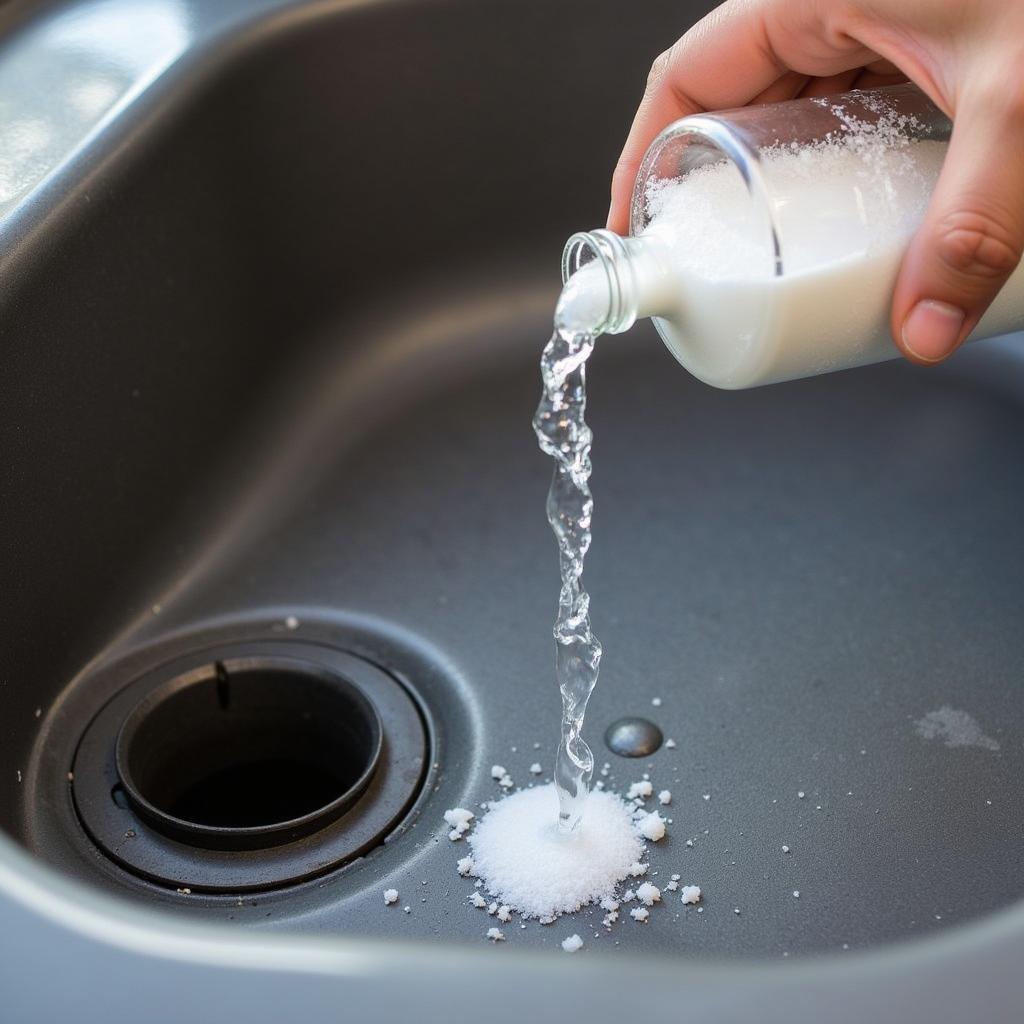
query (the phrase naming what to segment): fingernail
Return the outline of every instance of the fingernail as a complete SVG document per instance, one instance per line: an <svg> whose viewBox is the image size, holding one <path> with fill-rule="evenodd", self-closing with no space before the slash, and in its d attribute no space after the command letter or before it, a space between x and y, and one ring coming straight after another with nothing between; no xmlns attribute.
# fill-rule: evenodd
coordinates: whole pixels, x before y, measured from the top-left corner
<svg viewBox="0 0 1024 1024"><path fill-rule="evenodd" d="M937 362L949 355L957 345L965 317L964 311L950 304L933 300L920 300L904 320L901 333L903 343L908 352L923 361Z"/></svg>

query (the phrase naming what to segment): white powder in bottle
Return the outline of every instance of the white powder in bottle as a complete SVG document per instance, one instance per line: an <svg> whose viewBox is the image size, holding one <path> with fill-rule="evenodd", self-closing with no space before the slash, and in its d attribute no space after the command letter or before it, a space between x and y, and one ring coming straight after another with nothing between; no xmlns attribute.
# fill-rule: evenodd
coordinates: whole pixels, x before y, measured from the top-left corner
<svg viewBox="0 0 1024 1024"><path fill-rule="evenodd" d="M649 223L640 236L627 278L636 281L638 315L657 317L668 347L691 372L706 382L728 389L754 386L897 357L889 328L890 301L902 256L927 207L947 150L946 142L910 139L911 119L879 106L877 120L859 121L830 100L823 100L847 127L810 146L773 146L759 152L759 176L767 188L767 211L753 201L740 170L730 162L705 163L680 178L649 181L644 198ZM973 335L988 336L1024 328L1024 262L1015 270ZM562 313L608 308L608 283L594 260L573 277L569 307ZM765 214L771 212L780 245L781 271L779 275Z"/></svg>

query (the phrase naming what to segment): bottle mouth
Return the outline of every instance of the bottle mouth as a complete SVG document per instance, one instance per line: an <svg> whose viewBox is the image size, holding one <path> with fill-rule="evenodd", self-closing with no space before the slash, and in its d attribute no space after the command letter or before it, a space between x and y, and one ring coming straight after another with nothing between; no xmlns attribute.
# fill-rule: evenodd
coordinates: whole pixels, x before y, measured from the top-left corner
<svg viewBox="0 0 1024 1024"><path fill-rule="evenodd" d="M623 333L636 322L636 309L629 299L636 289L625 240L620 236L604 228L586 232L577 232L568 239L563 250L561 265L563 288L556 308L555 323L557 328L579 334Z"/></svg>

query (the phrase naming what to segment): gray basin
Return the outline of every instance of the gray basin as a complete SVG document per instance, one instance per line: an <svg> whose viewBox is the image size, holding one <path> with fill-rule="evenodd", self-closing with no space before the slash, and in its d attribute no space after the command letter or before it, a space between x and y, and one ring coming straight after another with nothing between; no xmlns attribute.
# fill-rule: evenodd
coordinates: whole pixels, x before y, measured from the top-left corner
<svg viewBox="0 0 1024 1024"><path fill-rule="evenodd" d="M672 793L670 834L652 854L652 869L704 888L703 913L675 900L606 934L593 908L550 926L511 924L500 948L484 944L491 918L470 906L442 812L498 797L489 766L499 761L525 786L531 761L551 766L559 719L550 636L557 584L555 551L542 511L549 470L529 431L564 237L603 220L609 173L651 57L702 11L701 4L611 2L80 2L59 7L11 2L0 11L0 118L10 146L0 157L0 430L5 452L0 652L0 983L8 1020L207 1020L215 1006L242 1019L443 1016L461 1005L517 1021L528 1005L610 1019L644 1006L738 1021L812 1019L1019 1020L1023 1009L1024 702L1022 698L1024 357L1017 338L982 344L935 371L893 364L744 393L714 392L686 376L646 325L599 343L590 375L597 512L587 579L606 654L586 733L617 788L648 774ZM135 690L258 651L261 657L356 659L405 694L412 725L384 715L383 769L340 801L332 835L363 833L330 857L305 834L288 863L233 848L205 875L206 846L135 851L101 836L86 793L116 788L115 732ZM677 745L636 762L611 754L600 738L623 715L650 717ZM567 960L558 944L574 930L585 938L583 954ZM82 736L113 721L94 761ZM103 821L138 812L113 793ZM401 904L385 909L382 890L397 887Z"/></svg>

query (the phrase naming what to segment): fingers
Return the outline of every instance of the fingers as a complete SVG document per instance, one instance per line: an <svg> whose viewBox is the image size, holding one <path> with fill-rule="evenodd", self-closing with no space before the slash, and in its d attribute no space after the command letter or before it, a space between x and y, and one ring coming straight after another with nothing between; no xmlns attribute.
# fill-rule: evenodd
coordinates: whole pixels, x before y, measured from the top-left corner
<svg viewBox="0 0 1024 1024"><path fill-rule="evenodd" d="M623 233L628 230L630 196L643 155L657 134L675 119L700 111L742 106L777 89L784 91L799 80L788 73L816 76L840 74L877 57L851 38L824 31L827 6L813 0L728 0L685 34L653 63L644 95L613 176L608 228Z"/></svg>
<svg viewBox="0 0 1024 1024"><path fill-rule="evenodd" d="M646 89L613 175L612 200L608 221L609 229L623 233L628 231L630 197L642 157L657 134L675 119L704 110L744 105L773 85L787 71L767 44L759 4L738 0L731 0L714 10L655 60L648 77Z"/></svg>
<svg viewBox="0 0 1024 1024"><path fill-rule="evenodd" d="M926 216L904 259L894 294L891 326L895 342L909 359L920 364L935 364L950 355L971 332L1020 259L1024 243L1024 100L1012 74L962 95L957 106L955 126L941 175Z"/></svg>
<svg viewBox="0 0 1024 1024"><path fill-rule="evenodd" d="M807 86L810 80L808 76L789 70L769 86L750 100L751 104L757 105L788 101L797 97Z"/></svg>
<svg viewBox="0 0 1024 1024"><path fill-rule="evenodd" d="M852 88L864 90L904 83L908 82L908 76L902 72L884 73L875 72L868 68L863 70L853 83Z"/></svg>
<svg viewBox="0 0 1024 1024"><path fill-rule="evenodd" d="M803 90L798 94L802 97L814 97L829 96L848 91L853 87L856 80L862 69L856 68L839 74L810 79Z"/></svg>

